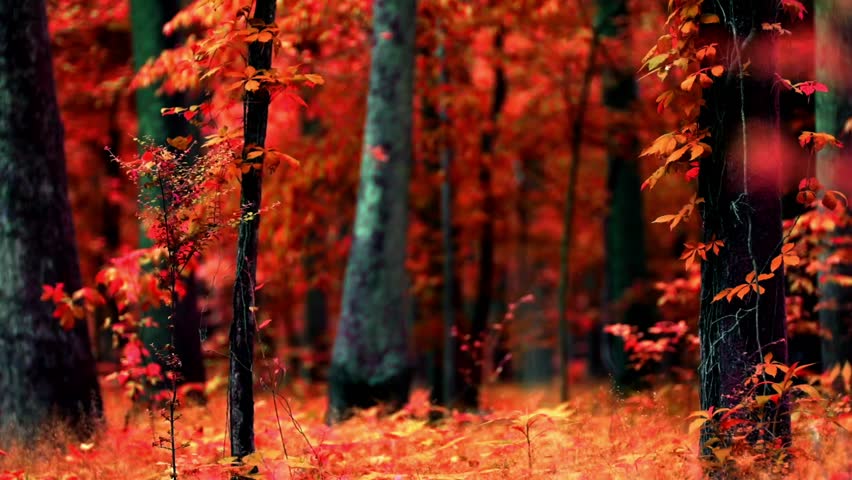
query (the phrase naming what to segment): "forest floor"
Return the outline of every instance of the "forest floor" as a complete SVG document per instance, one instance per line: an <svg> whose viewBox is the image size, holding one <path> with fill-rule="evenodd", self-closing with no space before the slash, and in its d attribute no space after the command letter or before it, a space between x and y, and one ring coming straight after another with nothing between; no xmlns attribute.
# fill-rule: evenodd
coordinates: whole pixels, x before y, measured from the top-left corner
<svg viewBox="0 0 852 480"><path fill-rule="evenodd" d="M701 467L696 459L698 433L689 433L687 416L697 403L695 388L678 385L624 399L614 399L606 385L576 385L571 402L560 405L555 400L556 386L531 390L509 385L492 385L483 392L484 415L457 413L436 423L428 423L428 393L416 389L407 408L391 416L379 416L376 410L365 411L346 423L330 429L323 424L326 402L323 387L296 383L286 389L287 402L259 388L256 406L256 452L240 470L245 473L255 470L243 478L404 479L632 479L701 479ZM0 456L0 480L37 479L169 479L171 451L153 446L168 435L168 425L159 412L136 411L130 414L129 428L123 428L132 403L116 385L104 383L108 429L91 443L63 442L64 448L41 446L14 447ZM205 406L181 406L176 424L178 478L193 479L227 479L231 461L227 456L226 382L220 375L211 381L217 385ZM797 451L792 475L787 478L845 480L852 479L852 422L847 418L842 426L798 410L794 428ZM757 471L747 478L775 478Z"/></svg>

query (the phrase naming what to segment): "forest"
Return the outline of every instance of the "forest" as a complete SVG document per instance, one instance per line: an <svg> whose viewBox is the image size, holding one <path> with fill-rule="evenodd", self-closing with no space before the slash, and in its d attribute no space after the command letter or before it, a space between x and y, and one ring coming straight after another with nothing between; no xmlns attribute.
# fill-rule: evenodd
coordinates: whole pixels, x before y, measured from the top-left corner
<svg viewBox="0 0 852 480"><path fill-rule="evenodd" d="M166 479L631 479L852 479L852 226L847 196L852 190L852 0L0 0L0 480Z"/></svg>

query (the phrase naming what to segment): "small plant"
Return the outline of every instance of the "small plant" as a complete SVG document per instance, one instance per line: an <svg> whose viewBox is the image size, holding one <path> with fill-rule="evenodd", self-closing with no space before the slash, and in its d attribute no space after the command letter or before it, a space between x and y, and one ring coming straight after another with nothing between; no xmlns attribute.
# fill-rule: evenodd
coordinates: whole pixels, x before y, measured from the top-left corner
<svg viewBox="0 0 852 480"><path fill-rule="evenodd" d="M112 302L116 307L117 318L107 317L106 324L116 335L114 345L123 344L121 369L113 375L133 399L139 399L151 387L165 387L147 400L162 405L161 413L169 426L169 434L158 438L154 445L171 451L171 478L177 478L175 422L180 417L176 412L179 405L180 360L174 350L174 309L185 292L183 280L191 269L195 258L215 238L220 229L229 223L222 220L221 205L230 189L226 187L234 158L229 142L222 142L209 148L203 155L190 155L192 137L178 137L168 140L169 147L140 142L143 148L142 153L127 162L113 157L139 189L139 218L154 246L113 259L95 278L98 288L85 287L71 294L64 292L63 285L44 286L43 300L50 300L57 306L53 314L67 330L73 327L74 323L94 314L95 308ZM160 307L167 307L171 341L157 351L152 351L139 340L138 331L141 326L150 326L154 320L139 317L138 312Z"/></svg>
<svg viewBox="0 0 852 480"><path fill-rule="evenodd" d="M802 380L809 365L793 364L789 366L774 360L771 353L766 355L763 362L755 366L754 371L743 383L740 401L731 407L717 408L694 412L689 416L692 420L689 427L690 433L701 430L702 438L706 438L704 457L710 470L732 475L747 474L751 471L766 471L775 474L788 474L794 451L790 445L791 426L783 421L783 412L792 410L795 399L803 398L822 403L825 397L813 384Z"/></svg>

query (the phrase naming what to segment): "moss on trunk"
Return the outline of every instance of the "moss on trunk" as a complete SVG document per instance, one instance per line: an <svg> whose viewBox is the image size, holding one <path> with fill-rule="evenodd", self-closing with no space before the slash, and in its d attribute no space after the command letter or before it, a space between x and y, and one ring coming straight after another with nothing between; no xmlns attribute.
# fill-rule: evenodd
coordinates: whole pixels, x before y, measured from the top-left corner
<svg viewBox="0 0 852 480"><path fill-rule="evenodd" d="M329 372L329 405L328 420L332 422L342 419L355 407L365 407L378 402L388 402L392 407L401 406L407 400L411 379L410 329L411 317L407 278L405 270L409 180L412 160L412 118L414 59L415 0L383 0L375 2L373 13L372 58L366 124L353 240L345 276L342 309Z"/></svg>

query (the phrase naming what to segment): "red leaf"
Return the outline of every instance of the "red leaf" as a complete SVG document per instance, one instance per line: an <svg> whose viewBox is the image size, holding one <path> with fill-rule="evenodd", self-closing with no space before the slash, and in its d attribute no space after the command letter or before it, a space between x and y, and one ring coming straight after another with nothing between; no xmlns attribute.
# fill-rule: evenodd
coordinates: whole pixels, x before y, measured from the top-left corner
<svg viewBox="0 0 852 480"><path fill-rule="evenodd" d="M272 321L271 317L270 319L267 319L262 322L257 326L257 330L259 331L263 329L269 325Z"/></svg>
<svg viewBox="0 0 852 480"><path fill-rule="evenodd" d="M688 170L685 174L685 178L688 182L697 178L699 174L699 167L693 167Z"/></svg>
<svg viewBox="0 0 852 480"><path fill-rule="evenodd" d="M150 378L159 378L162 370L160 365L155 362L150 362L146 367L146 376Z"/></svg>

